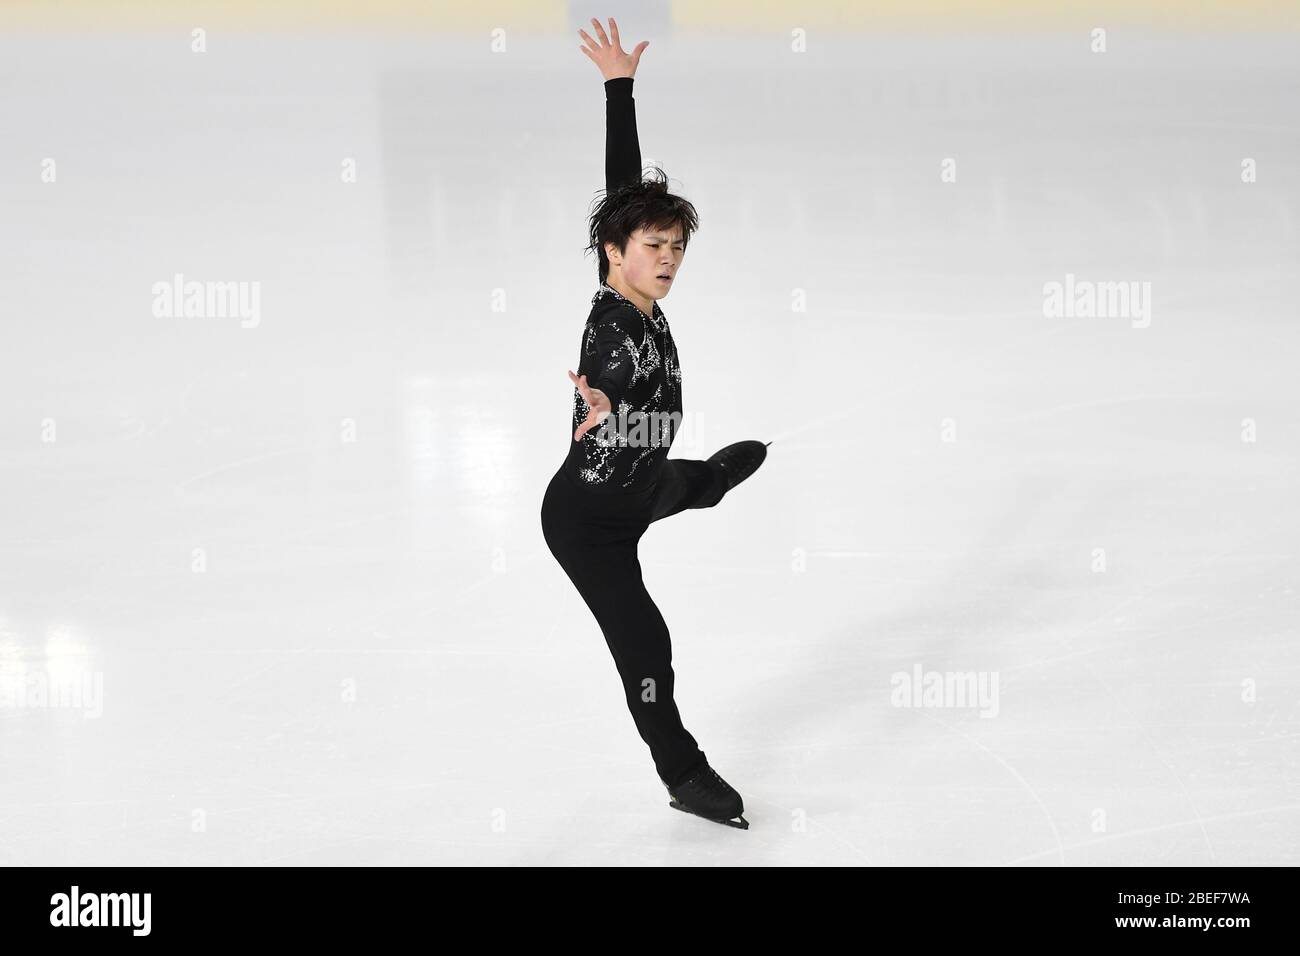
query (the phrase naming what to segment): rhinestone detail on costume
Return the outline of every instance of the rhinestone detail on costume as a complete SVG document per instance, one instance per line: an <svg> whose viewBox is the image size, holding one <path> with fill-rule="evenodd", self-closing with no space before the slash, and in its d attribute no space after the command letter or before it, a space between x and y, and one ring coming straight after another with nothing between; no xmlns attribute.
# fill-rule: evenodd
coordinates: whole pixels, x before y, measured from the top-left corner
<svg viewBox="0 0 1300 956"><path fill-rule="evenodd" d="M588 383L594 383L601 371L613 371L626 361L632 365L625 392L616 411L610 415L625 423L645 415L664 426L646 431L646 442L630 443L625 434L598 425L585 433L572 453L577 459L574 471L583 483L594 490L628 489L654 464L666 457L681 419L681 370L675 344L666 318L656 301L649 315L604 282L592 298L593 311L584 330L582 355L586 362ZM621 303L641 319L639 338L627 333L615 348L607 348L603 366L592 367L601 360L597 355L597 330L603 327L608 330L608 312L596 308L605 300ZM573 394L572 423L573 432L586 420L590 407L575 387Z"/></svg>

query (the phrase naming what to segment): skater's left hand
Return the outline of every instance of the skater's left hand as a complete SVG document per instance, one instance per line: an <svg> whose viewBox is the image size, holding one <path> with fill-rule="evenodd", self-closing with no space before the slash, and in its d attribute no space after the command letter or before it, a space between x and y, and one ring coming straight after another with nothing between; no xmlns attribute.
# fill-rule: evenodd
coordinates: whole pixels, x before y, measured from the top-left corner
<svg viewBox="0 0 1300 956"><path fill-rule="evenodd" d="M605 81L615 78L626 77L634 77L642 53L650 41L641 41L630 54L622 50L616 21L611 17L609 21L612 40L607 36L599 21L593 17L592 22L601 42L596 41L583 30L578 30L587 45L580 47L581 51L598 66Z"/></svg>

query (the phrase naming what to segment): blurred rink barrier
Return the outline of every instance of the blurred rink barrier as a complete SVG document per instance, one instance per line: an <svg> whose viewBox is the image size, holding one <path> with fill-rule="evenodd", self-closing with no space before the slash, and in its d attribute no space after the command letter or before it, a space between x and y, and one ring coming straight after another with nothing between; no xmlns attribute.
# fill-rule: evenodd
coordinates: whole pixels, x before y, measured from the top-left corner
<svg viewBox="0 0 1300 956"><path fill-rule="evenodd" d="M1300 4L1294 0L1071 0L1048 3L1037 0L753 0L532 0L339 0L96 0L6 0L0 7L0 23L4 28L143 29L195 26L241 29L289 28L470 31L507 27L518 30L568 31L594 18L624 18L642 30L665 27L679 29L719 28L739 32L837 27L863 30L884 29L949 32L1085 29L1096 26L1134 25L1160 29L1269 31L1300 30Z"/></svg>

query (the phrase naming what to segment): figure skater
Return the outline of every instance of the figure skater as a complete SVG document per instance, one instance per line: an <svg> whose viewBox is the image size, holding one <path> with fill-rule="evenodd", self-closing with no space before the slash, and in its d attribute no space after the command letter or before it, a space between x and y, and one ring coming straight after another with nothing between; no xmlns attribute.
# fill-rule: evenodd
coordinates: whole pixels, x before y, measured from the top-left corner
<svg viewBox="0 0 1300 956"><path fill-rule="evenodd" d="M581 29L582 50L602 72L606 98L606 190L590 217L588 250L598 255L600 284L582 335L577 375L573 371L572 435L565 460L550 481L541 506L541 525L548 548L576 587L601 628L623 684L627 705L674 808L746 830L741 795L718 775L683 724L675 701L670 636L663 618L644 586L636 548L649 524L687 509L711 508L759 467L767 454L764 442L744 441L725 447L705 461L666 457L682 416L682 374L672 333L657 300L667 295L680 270L689 238L698 227L697 213L689 201L667 192L667 177L658 168L643 182L632 87L645 40L630 53L623 52L616 23L609 18L610 36L595 18L592 22L598 41Z"/></svg>

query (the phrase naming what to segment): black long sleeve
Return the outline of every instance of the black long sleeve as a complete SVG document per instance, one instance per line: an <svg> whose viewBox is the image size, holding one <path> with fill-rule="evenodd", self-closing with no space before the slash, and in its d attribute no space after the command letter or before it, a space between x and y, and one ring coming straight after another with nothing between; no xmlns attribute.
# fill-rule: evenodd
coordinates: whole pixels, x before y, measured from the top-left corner
<svg viewBox="0 0 1300 956"><path fill-rule="evenodd" d="M621 185L638 182L641 178L641 157L636 122L635 103L632 93L634 79L630 77L620 77L605 81L606 103L606 188L608 192Z"/></svg>
<svg viewBox="0 0 1300 956"><path fill-rule="evenodd" d="M608 192L622 185L639 181L641 177L641 159L636 125L635 104L632 94L633 77L621 77L605 81L606 101L606 187ZM625 314L614 312L596 325L593 343L599 356L599 380L588 383L607 393L615 413L632 374L635 345Z"/></svg>
<svg viewBox="0 0 1300 956"><path fill-rule="evenodd" d="M626 310L609 310L594 322L592 341L598 358L597 373L599 377L594 380L588 378L589 385L601 390L610 399L612 415L618 413L621 402L635 372L637 351L633 318ZM635 326L641 326L638 320Z"/></svg>
<svg viewBox="0 0 1300 956"><path fill-rule="evenodd" d="M611 403L611 416L617 416L609 435L604 427L589 428L578 441L571 440L563 469L583 489L598 493L636 492L655 481L682 419L681 384L682 376L676 348L668 322L656 301L648 315L604 281L592 299L592 309L585 326L577 373L586 376L588 384L605 392ZM642 181L642 171L631 76L606 80L606 192ZM585 422L591 409L574 388L570 436Z"/></svg>

